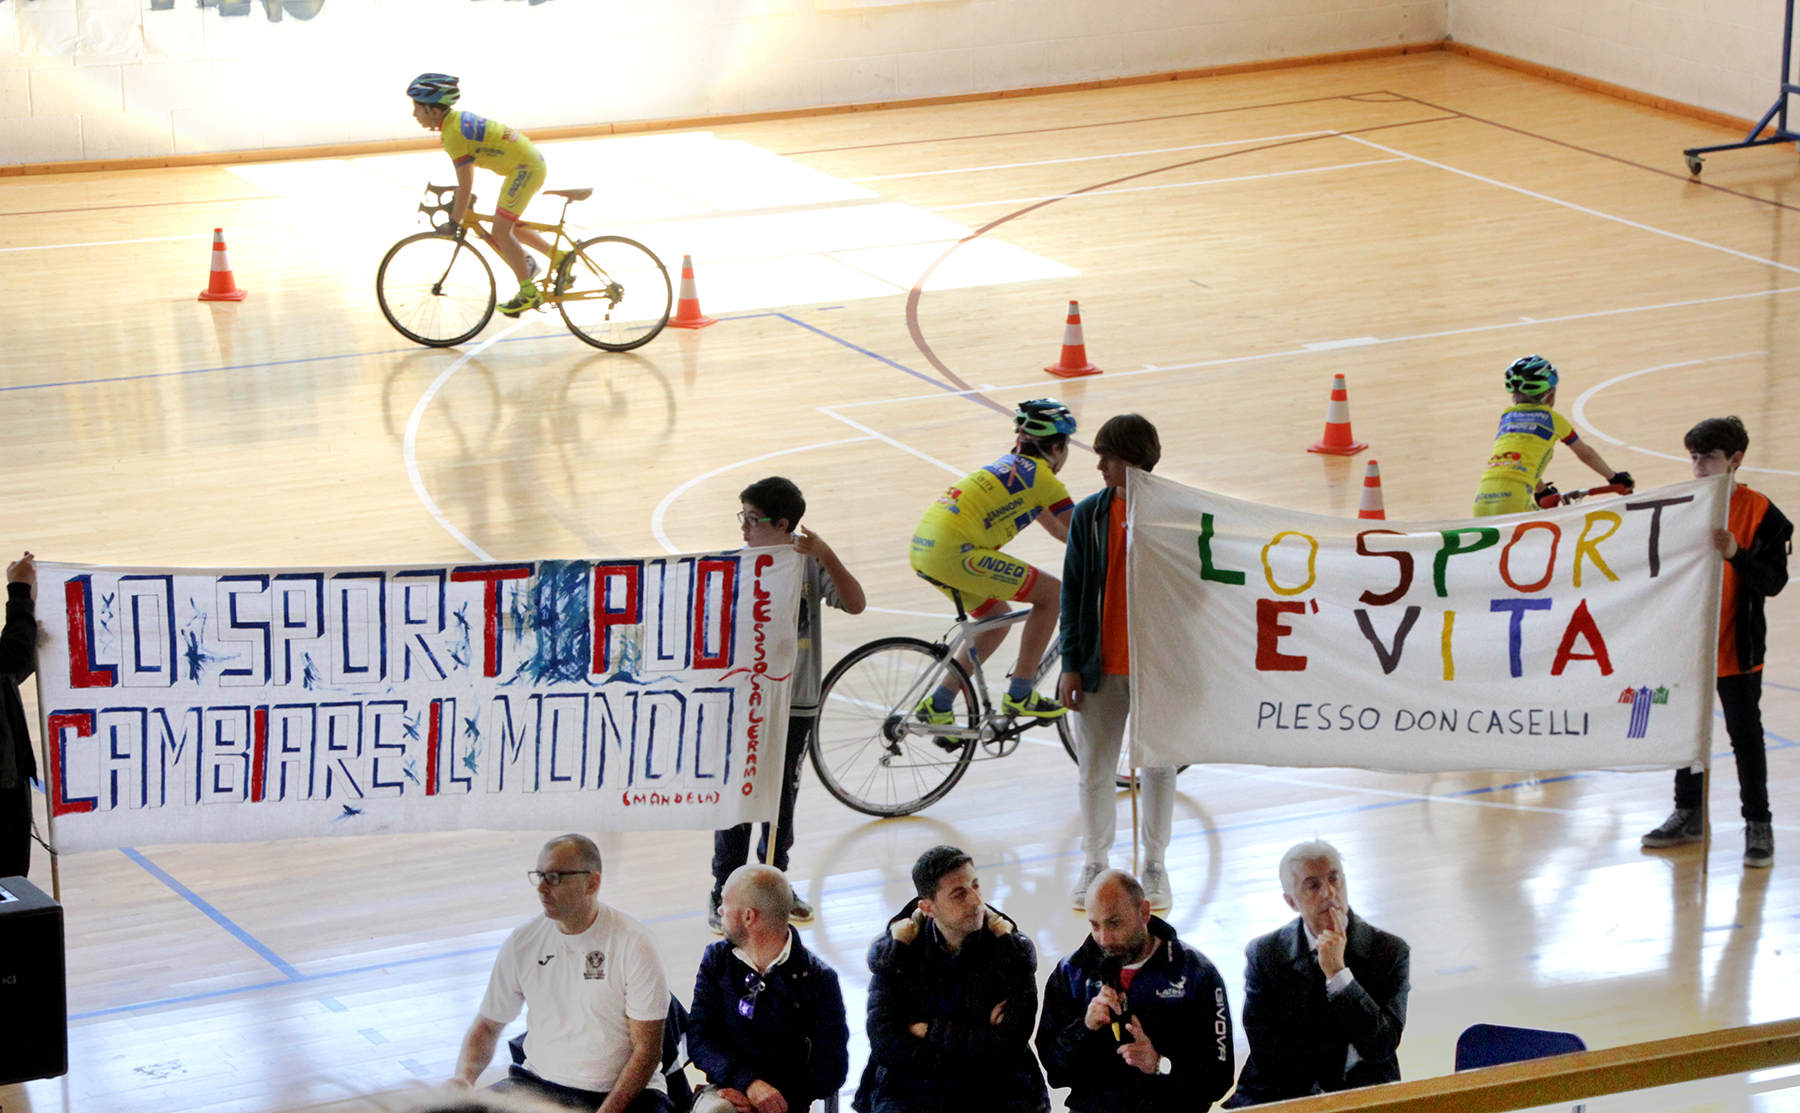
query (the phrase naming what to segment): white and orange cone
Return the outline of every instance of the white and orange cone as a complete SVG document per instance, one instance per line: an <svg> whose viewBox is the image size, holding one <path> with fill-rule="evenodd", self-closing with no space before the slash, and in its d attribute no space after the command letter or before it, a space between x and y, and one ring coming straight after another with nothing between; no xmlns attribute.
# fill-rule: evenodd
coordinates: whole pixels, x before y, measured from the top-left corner
<svg viewBox="0 0 1800 1113"><path fill-rule="evenodd" d="M691 255L684 255L678 304L676 314L667 322L671 328L698 329L717 323L716 319L705 316L701 310L698 298Z"/></svg>
<svg viewBox="0 0 1800 1113"><path fill-rule="evenodd" d="M1044 369L1047 373L1060 377L1069 378L1100 374L1101 370L1089 361L1086 352L1078 302L1071 300L1068 307L1060 359L1058 363Z"/></svg>
<svg viewBox="0 0 1800 1113"><path fill-rule="evenodd" d="M1353 455L1367 448L1367 443L1354 441L1348 407L1346 381L1342 374L1335 376L1329 403L1325 429L1321 439L1310 448L1309 452L1346 456Z"/></svg>
<svg viewBox="0 0 1800 1113"><path fill-rule="evenodd" d="M223 228L215 228L212 249L208 287L199 294L199 301L243 301L248 292L236 286L233 271L229 262Z"/></svg>
<svg viewBox="0 0 1800 1113"><path fill-rule="evenodd" d="M1378 461L1372 459L1367 462L1358 516L1359 519L1386 519Z"/></svg>

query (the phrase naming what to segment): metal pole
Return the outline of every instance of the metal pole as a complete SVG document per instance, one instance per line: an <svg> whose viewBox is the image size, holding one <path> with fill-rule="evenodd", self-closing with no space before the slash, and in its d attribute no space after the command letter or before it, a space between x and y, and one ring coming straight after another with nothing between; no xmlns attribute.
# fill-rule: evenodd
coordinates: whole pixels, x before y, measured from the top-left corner
<svg viewBox="0 0 1800 1113"><path fill-rule="evenodd" d="M1788 129L1788 87L1793 79L1791 61L1794 13L1794 0L1786 0L1783 42L1782 69L1780 96L1779 128L1782 133L1786 133Z"/></svg>

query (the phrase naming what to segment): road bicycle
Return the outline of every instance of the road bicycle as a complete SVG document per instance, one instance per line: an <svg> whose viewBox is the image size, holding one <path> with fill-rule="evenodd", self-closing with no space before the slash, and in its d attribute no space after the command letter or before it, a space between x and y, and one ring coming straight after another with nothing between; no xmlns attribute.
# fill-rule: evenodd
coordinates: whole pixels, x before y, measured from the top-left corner
<svg viewBox="0 0 1800 1113"><path fill-rule="evenodd" d="M960 593L952 592L958 615L943 641L933 642L898 635L864 643L835 664L822 683L818 720L810 750L812 766L829 793L845 805L867 815L886 817L912 814L943 798L966 773L972 761L1002 758L1017 750L1025 732L1041 726L1054 729L1069 759L1079 761L1067 714L1050 721L1007 715L990 696L979 654L971 654L972 669L961 666L958 653L983 632L1023 621L1030 613L1028 607L978 621L967 614ZM915 711L920 701L946 682L953 692L951 724L927 724ZM1058 637L1041 660L1033 682L1040 691L1053 692L1061 670L1061 641ZM1123 746L1117 784L1129 785L1130 771Z"/></svg>
<svg viewBox="0 0 1800 1113"><path fill-rule="evenodd" d="M542 232L563 255L560 265L534 279L546 306L556 306L569 330L586 343L607 351L626 351L650 342L666 325L673 302L673 289L666 267L648 247L622 236L604 235L576 241L566 228L569 204L591 197L592 188L543 191L548 196L563 198L563 209L555 225L522 221L518 226ZM493 214L475 214L472 202L460 225L434 220L434 229L405 237L389 248L378 269L376 285L379 304L390 325L410 340L432 347L448 347L470 340L486 326L496 308L497 294L493 268L467 236L471 230L492 248ZM451 205L444 199L455 187L426 186L432 204L420 204L420 211L434 217L446 215Z"/></svg>

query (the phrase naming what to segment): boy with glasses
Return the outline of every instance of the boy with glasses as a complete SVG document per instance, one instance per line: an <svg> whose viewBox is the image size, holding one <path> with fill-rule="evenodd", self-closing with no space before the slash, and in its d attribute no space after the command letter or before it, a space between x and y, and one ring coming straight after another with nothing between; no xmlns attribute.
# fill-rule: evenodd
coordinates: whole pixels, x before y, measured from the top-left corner
<svg viewBox="0 0 1800 1113"><path fill-rule="evenodd" d="M770 857L768 824L764 824L757 856L781 871L787 870L793 839L793 820L801 767L816 722L822 675L821 605L829 605L853 615L862 612L866 604L863 588L821 536L798 528L807 507L803 494L794 482L778 476L757 481L741 491L739 521L746 548L790 546L806 560L801 583L797 651L790 694L789 719L775 846ZM726 880L749 858L751 823L744 823L716 832L708 922L713 932L724 934L721 906ZM814 919L813 907L796 896L793 902L793 921L804 925Z"/></svg>

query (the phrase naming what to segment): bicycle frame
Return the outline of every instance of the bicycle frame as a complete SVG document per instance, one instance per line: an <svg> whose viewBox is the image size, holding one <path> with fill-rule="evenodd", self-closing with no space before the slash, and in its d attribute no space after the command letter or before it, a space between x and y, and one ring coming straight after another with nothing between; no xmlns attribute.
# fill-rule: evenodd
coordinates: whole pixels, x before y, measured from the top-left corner
<svg viewBox="0 0 1800 1113"><path fill-rule="evenodd" d="M999 726L1004 717L995 711L982 668L981 654L975 651L972 641L984 632L1024 621L1031 613L1029 607L980 620L958 618L944 641L937 643L941 650L934 665L924 671L903 696L894 712L903 717L906 733L949 739L975 739L985 744L1009 740L1043 723L1023 718L1004 730ZM910 713L920 700L940 685L950 666L964 648L968 648L970 663L967 674L975 690L979 713L977 725L970 727L956 727L928 724L915 719ZM1040 663L1034 679L1041 680L1047 669L1060 657L1058 637L1051 645Z"/></svg>

